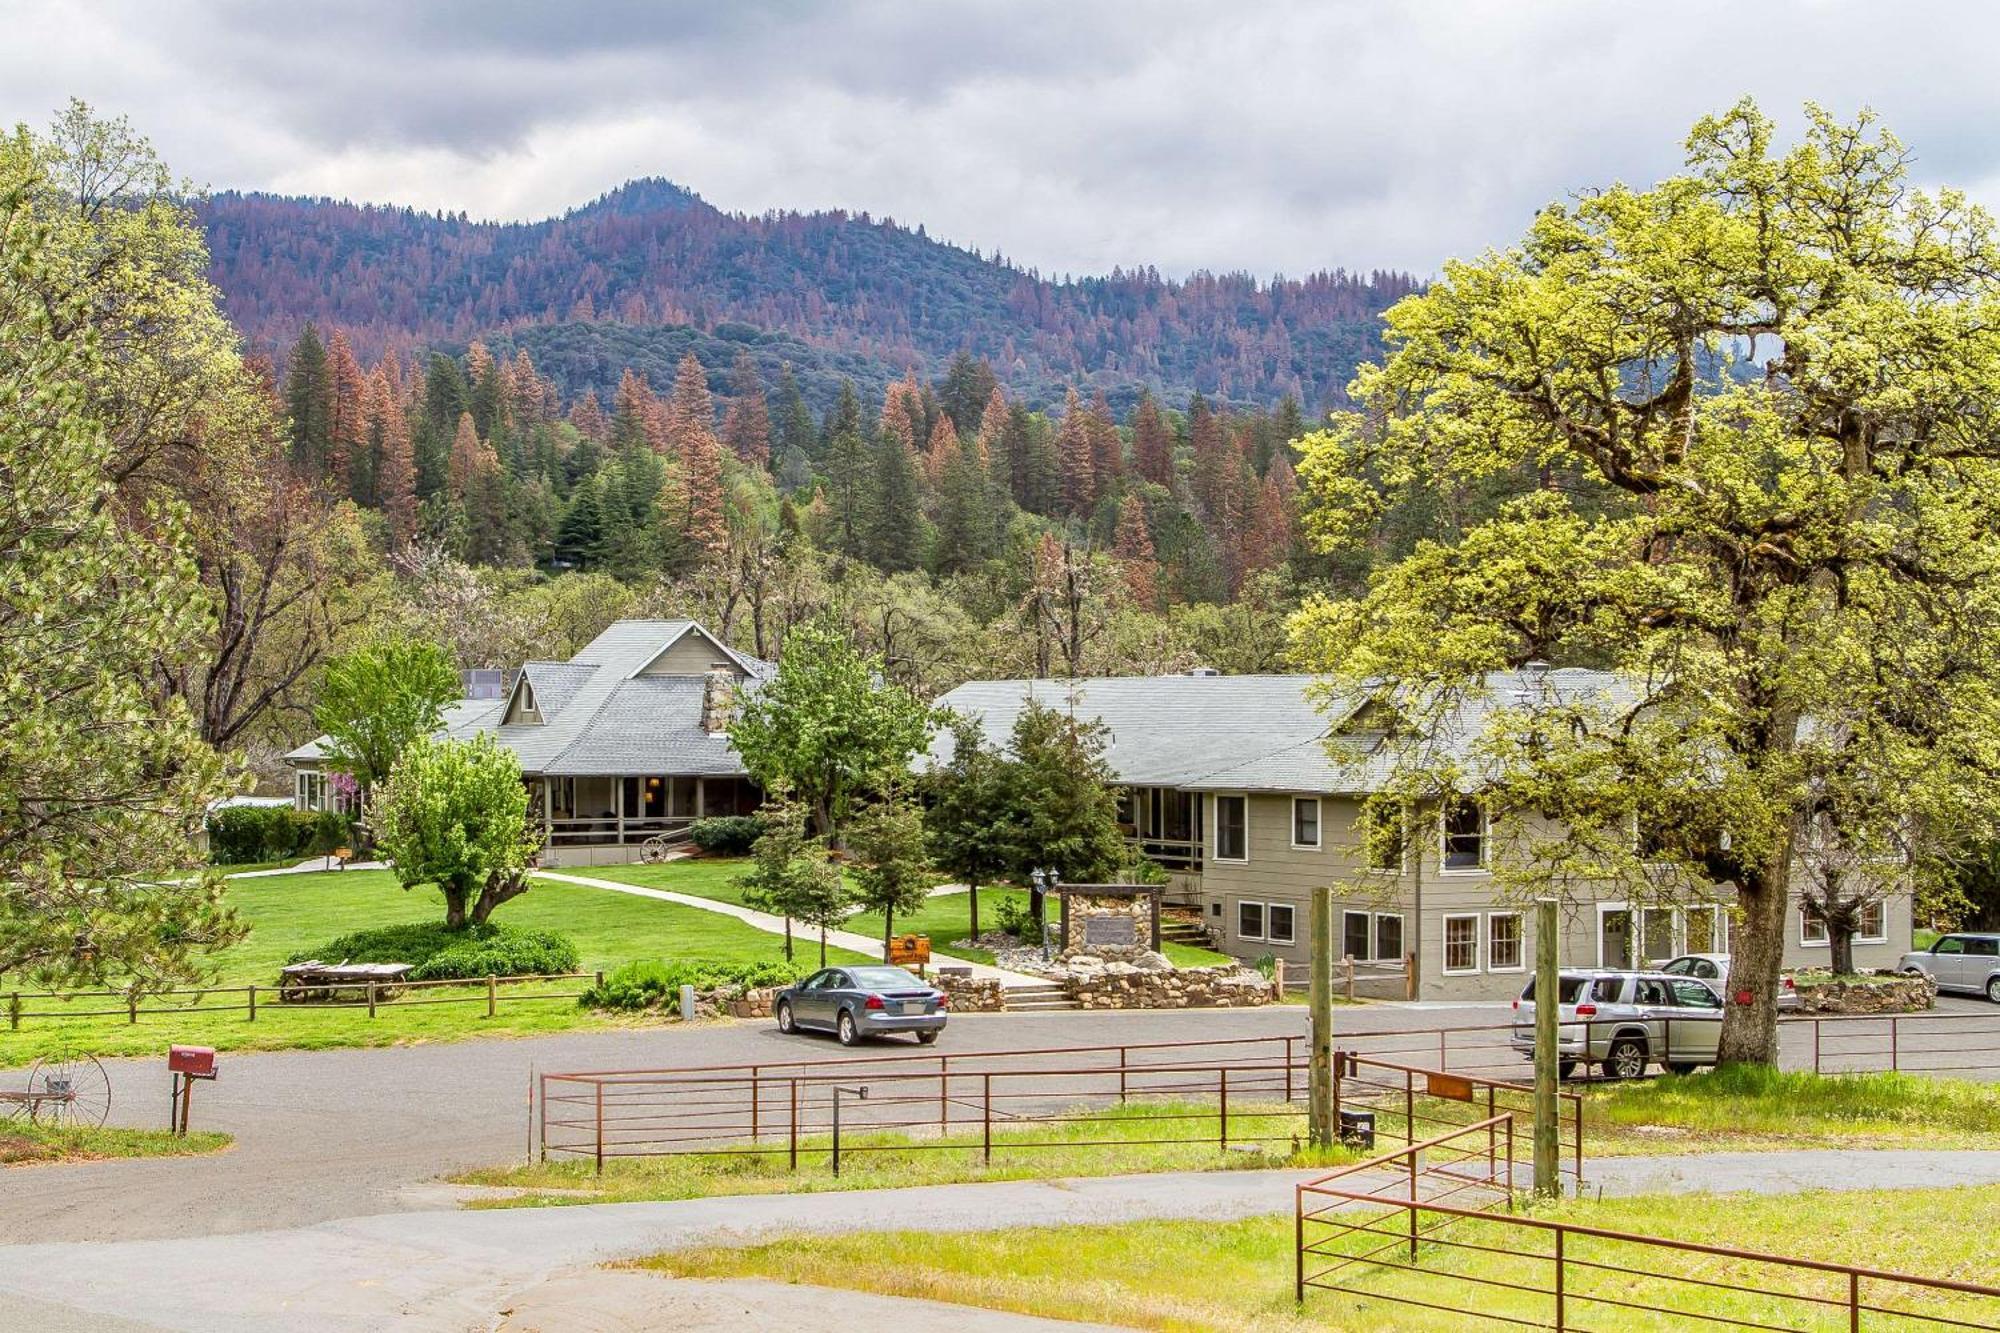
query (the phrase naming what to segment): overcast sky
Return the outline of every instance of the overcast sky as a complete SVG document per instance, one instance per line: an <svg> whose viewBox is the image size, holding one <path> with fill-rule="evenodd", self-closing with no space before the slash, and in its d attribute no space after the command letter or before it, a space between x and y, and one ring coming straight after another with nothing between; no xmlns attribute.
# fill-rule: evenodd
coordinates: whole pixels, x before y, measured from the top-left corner
<svg viewBox="0 0 2000 1333"><path fill-rule="evenodd" d="M1194 0L796 0L792 3L466 0L93 0L89 3L0 0L0 119L43 124L69 95L132 118L180 173L213 187L331 195L512 219L556 214L636 175L665 175L729 210L842 207L881 214L1057 275L1149 262L1174 275L1200 268L1298 273L1322 267L1435 269L1440 259L1512 240L1541 203L1613 178L1646 183L1673 169L1689 123L1749 92L1792 127L1808 98L1846 114L1870 105L1918 152L1918 177L2000 198L1999 5L1788 0L1650 5L1523 0L1449 2Z"/></svg>

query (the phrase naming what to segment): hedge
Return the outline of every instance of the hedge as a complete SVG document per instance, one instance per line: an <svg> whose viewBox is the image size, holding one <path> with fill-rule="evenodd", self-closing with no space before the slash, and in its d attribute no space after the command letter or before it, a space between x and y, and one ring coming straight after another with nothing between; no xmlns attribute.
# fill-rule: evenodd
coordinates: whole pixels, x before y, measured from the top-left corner
<svg viewBox="0 0 2000 1333"><path fill-rule="evenodd" d="M206 819L211 863L225 865L270 861L324 854L351 841L350 818L336 811L306 811L287 806L237 806L217 810Z"/></svg>
<svg viewBox="0 0 2000 1333"><path fill-rule="evenodd" d="M584 1007L636 1010L677 1002L680 987L689 984L699 991L726 991L738 995L753 989L788 985L816 970L813 966L779 960L735 963L648 960L626 963L605 977L603 985L586 990L579 1003Z"/></svg>
<svg viewBox="0 0 2000 1333"><path fill-rule="evenodd" d="M491 922L454 929L436 921L366 929L338 937L315 949L293 954L288 961L415 963L409 980L475 979L487 976L549 975L577 972L581 957L572 938L555 932L495 925Z"/></svg>
<svg viewBox="0 0 2000 1333"><path fill-rule="evenodd" d="M704 851L719 855L747 855L764 830L763 821L754 816L718 816L697 820L690 827L691 840Z"/></svg>

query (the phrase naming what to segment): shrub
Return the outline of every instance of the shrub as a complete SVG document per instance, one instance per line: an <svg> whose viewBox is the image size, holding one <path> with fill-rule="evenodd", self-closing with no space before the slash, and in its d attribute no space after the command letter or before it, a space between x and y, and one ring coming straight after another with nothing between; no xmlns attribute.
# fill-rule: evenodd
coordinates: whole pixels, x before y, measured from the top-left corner
<svg viewBox="0 0 2000 1333"><path fill-rule="evenodd" d="M764 830L763 822L754 816L719 816L696 820L690 830L692 841L704 851L717 855L736 856L747 855Z"/></svg>
<svg viewBox="0 0 2000 1333"><path fill-rule="evenodd" d="M1028 900L1007 897L1000 900L997 916L999 929L1004 933L1014 936L1025 945L1039 946L1041 941L1035 926Z"/></svg>
<svg viewBox="0 0 2000 1333"><path fill-rule="evenodd" d="M809 965L778 960L742 963L649 960L627 963L606 976L602 986L589 989L579 1000L584 1007L635 1010L676 1003L681 985L691 985L701 991L723 990L739 995L751 989L788 985L815 970Z"/></svg>
<svg viewBox="0 0 2000 1333"><path fill-rule="evenodd" d="M222 809L211 814L207 821L211 862L222 865L278 860L324 853L348 842L351 829L348 817L335 811L303 811L288 807L241 806Z"/></svg>
<svg viewBox="0 0 2000 1333"><path fill-rule="evenodd" d="M421 922L362 930L338 937L315 949L292 954L289 963L316 959L328 962L398 962L415 964L410 980L426 980L576 972L580 958L574 942L566 936L552 932L483 924L456 929L439 922Z"/></svg>

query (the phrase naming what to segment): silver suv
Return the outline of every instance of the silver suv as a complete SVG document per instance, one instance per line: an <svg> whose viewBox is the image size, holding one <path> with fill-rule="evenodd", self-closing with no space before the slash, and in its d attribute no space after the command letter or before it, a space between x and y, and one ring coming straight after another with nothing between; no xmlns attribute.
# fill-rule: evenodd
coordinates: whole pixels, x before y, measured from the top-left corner
<svg viewBox="0 0 2000 1333"><path fill-rule="evenodd" d="M1685 1073L1716 1062L1724 1009L1721 996L1710 984L1698 978L1654 972L1564 970L1559 976L1558 1052L1560 1077L1570 1079L1581 1066L1600 1065L1606 1077L1624 1080L1641 1076L1656 1061L1672 1072ZM1511 1045L1527 1058L1533 1060L1535 1035L1535 986L1532 978L1515 1003Z"/></svg>
<svg viewBox="0 0 2000 1333"><path fill-rule="evenodd" d="M1982 993L1990 1000L2000 1004L2000 933L1955 933L1941 936L1929 950L1904 954L1897 969L1908 974L1924 973L1935 979L1938 989Z"/></svg>

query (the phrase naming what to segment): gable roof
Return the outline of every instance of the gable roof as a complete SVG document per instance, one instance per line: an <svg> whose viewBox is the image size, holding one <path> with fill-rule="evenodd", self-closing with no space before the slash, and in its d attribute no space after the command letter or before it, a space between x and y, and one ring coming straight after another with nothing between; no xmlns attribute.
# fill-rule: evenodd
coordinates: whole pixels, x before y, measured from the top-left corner
<svg viewBox="0 0 2000 1333"><path fill-rule="evenodd" d="M1309 698L1317 676L1189 676L973 682L947 693L938 702L977 718L990 742L1004 745L1030 697L1054 709L1068 708L1073 688L1078 713L1105 721L1110 733L1105 757L1122 783L1210 791L1293 792L1359 796L1385 787L1395 759L1390 749L1369 742L1368 724L1336 753L1327 745L1357 713L1384 706L1372 692L1330 701L1324 711ZM1627 683L1607 672L1569 668L1490 673L1482 690L1471 692L1437 743L1467 756L1493 716L1527 688L1548 688L1564 698L1595 694L1617 704L1635 701L1638 693ZM947 732L932 742L933 761L948 760L952 739Z"/></svg>
<svg viewBox="0 0 2000 1333"><path fill-rule="evenodd" d="M512 699L464 701L448 706L441 733L461 740L486 732L517 753L524 773L560 776L669 773L726 776L746 773L725 734L710 734L701 724L705 684L703 676L638 674L692 630L722 650L747 674L738 691L755 690L774 673L770 663L729 650L693 620L621 620L609 626L568 662L530 661L520 668L532 687L541 722L503 723ZM285 755L289 761L311 762L325 759L325 736Z"/></svg>

